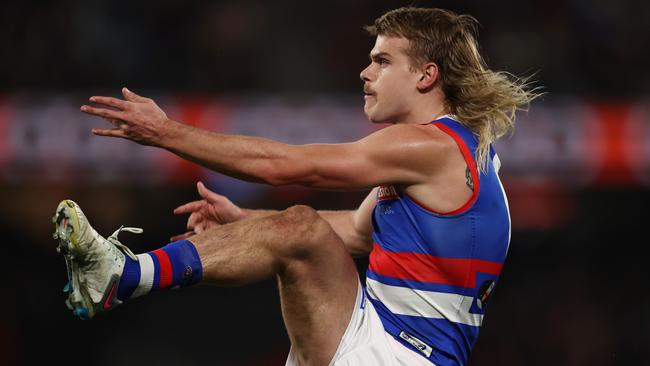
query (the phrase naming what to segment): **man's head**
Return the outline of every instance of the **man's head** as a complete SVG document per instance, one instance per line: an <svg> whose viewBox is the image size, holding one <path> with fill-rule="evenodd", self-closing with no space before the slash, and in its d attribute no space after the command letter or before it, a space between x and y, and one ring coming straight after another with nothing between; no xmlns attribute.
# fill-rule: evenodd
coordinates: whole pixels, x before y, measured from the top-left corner
<svg viewBox="0 0 650 366"><path fill-rule="evenodd" d="M431 93L435 87L442 91L444 107L448 103L447 96L453 97L454 93L452 79L455 71L467 72L471 69L481 73L484 69L484 64L478 52L475 37L477 22L473 17L466 15L457 15L447 10L406 7L391 11L378 18L372 26L367 26L366 30L372 35L377 37L375 46L371 52L371 64L362 72L361 76L365 83L365 92L372 91L376 82L377 94L366 95L365 111L373 122L390 122L407 112L410 102L422 94Z"/></svg>
<svg viewBox="0 0 650 366"><path fill-rule="evenodd" d="M378 35L374 46L370 53L371 62L361 73L361 78L364 82L365 105L364 110L370 121L378 123L402 123L411 121L415 118L414 113L424 96L432 91L435 86L438 75L437 66L431 62L426 66L414 67L411 58L407 53L411 43L406 38L382 35ZM442 101L438 101L437 105L442 105ZM429 116L425 118L432 118L436 116ZM427 122L427 119L418 122Z"/></svg>
<svg viewBox="0 0 650 366"><path fill-rule="evenodd" d="M421 123L439 116L439 111L453 114L479 137L478 161L482 164L490 143L513 127L515 111L539 95L529 89L528 79L519 79L507 73L489 70L479 52L476 38L478 21L470 15L459 15L447 10L406 7L387 12L365 29L372 35L378 37L371 53L371 63L361 74L366 94L366 102L364 110L372 122L402 122L404 117L413 114L415 109L430 106L438 106L442 108L432 108Z"/></svg>

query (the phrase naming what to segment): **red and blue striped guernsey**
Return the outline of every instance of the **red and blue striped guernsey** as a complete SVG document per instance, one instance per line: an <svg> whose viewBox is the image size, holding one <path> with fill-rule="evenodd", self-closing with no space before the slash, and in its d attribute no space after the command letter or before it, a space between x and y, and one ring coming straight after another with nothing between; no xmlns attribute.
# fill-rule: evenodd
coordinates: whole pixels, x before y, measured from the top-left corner
<svg viewBox="0 0 650 366"><path fill-rule="evenodd" d="M498 279L508 249L510 238L510 219L507 200L498 176L499 160L491 146L486 171L480 173L474 158L478 143L471 131L449 116L445 116L431 123L455 140L467 162L474 184L474 193L464 206L452 212L442 213L429 210L395 186L381 186L378 192L377 203L372 216L374 244L367 272L367 294L379 315L386 331L407 347L413 349L437 366L465 365L478 336L488 300Z"/></svg>

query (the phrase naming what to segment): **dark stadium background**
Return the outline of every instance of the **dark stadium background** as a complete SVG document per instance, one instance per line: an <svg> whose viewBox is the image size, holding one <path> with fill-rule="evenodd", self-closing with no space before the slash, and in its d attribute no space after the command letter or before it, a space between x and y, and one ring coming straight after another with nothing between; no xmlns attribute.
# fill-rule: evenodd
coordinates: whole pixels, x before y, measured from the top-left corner
<svg viewBox="0 0 650 366"><path fill-rule="evenodd" d="M482 23L480 42L491 68L535 76L548 94L521 114L517 133L497 145L503 163L502 176L510 199L513 227L509 256L470 365L650 365L650 312L647 208L650 201L650 20L650 3L643 1L578 0L512 1L327 1L11 1L0 4L0 221L2 270L0 280L0 365L282 365L289 346L280 315L277 292L272 281L244 288L224 289L204 286L153 294L91 321L76 320L64 307L62 288L66 280L63 259L55 253L50 218L59 200L70 197L80 203L99 232L108 235L121 224L144 227L144 235L122 234L122 240L138 253L164 245L170 235L183 231L186 218L172 216L173 207L197 197L193 184L198 179L247 208L283 208L299 203L325 209L352 209L365 194L314 192L292 187L274 189L234 181L187 164L168 153L117 140L103 140L90 134L89 127L103 124L77 111L91 94L117 95L122 85L157 99L171 117L218 131L266 136L294 143L352 140L373 130L363 119L360 74L373 41L360 29L386 10L409 4L444 7L476 16Z"/></svg>

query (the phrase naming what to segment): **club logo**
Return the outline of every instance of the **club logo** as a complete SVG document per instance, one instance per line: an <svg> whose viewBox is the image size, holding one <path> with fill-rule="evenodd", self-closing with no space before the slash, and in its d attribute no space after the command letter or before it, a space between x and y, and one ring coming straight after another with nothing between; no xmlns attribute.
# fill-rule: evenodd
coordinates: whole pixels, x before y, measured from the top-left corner
<svg viewBox="0 0 650 366"><path fill-rule="evenodd" d="M486 307L489 300L494 289L496 282L493 280L486 280L481 285L479 290L477 300L477 304L478 308L482 310Z"/></svg>
<svg viewBox="0 0 650 366"><path fill-rule="evenodd" d="M391 199L396 199L400 198L394 186L380 186L378 190L378 194L377 197L378 201L386 200Z"/></svg>

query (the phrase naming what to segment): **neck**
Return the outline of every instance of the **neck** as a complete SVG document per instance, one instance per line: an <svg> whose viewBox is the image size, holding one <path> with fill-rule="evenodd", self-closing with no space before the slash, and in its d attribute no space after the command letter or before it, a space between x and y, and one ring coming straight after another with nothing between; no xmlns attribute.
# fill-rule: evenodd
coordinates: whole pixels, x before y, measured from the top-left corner
<svg viewBox="0 0 650 366"><path fill-rule="evenodd" d="M411 112L403 118L397 123L404 124L419 124L428 123L449 113L449 111L444 101L444 97L439 89L437 88L428 93L419 94L415 99L411 109Z"/></svg>

